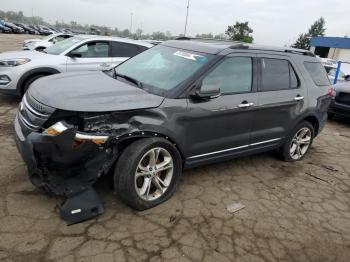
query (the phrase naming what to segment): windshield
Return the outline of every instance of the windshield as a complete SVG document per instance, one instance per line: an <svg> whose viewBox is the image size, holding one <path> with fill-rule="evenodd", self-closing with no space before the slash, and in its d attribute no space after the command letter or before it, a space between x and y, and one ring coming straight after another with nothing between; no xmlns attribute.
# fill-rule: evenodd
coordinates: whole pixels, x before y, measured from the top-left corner
<svg viewBox="0 0 350 262"><path fill-rule="evenodd" d="M134 79L142 83L143 88L152 93L161 94L163 95L175 89L180 84L205 65L213 56L213 55L199 53L191 51L187 51L163 46L157 46L146 51L128 60L119 66L115 68L115 73L118 75L123 75Z"/></svg>
<svg viewBox="0 0 350 262"><path fill-rule="evenodd" d="M77 37L73 37L59 42L45 49L46 53L56 55L58 55L62 53L76 44L82 41L83 39L84 38Z"/></svg>

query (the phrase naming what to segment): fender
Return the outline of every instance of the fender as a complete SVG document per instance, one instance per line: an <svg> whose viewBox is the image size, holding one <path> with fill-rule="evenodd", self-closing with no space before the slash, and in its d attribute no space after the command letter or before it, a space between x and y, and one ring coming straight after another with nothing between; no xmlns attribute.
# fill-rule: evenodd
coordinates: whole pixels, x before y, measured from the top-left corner
<svg viewBox="0 0 350 262"><path fill-rule="evenodd" d="M56 69L49 67L40 67L38 68L37 68L30 70L22 75L18 81L17 84L16 88L16 92L17 94L21 94L22 87L24 83L28 78L29 77L36 74L41 73L53 74L62 73Z"/></svg>
<svg viewBox="0 0 350 262"><path fill-rule="evenodd" d="M315 129L315 137L319 134L321 130L325 123L325 120L321 118L320 114L316 113L318 112L310 111L308 111L298 116L299 117L292 122L297 124L305 120L310 122L314 125ZM293 127L292 126L290 130L292 130Z"/></svg>
<svg viewBox="0 0 350 262"><path fill-rule="evenodd" d="M120 143L126 142L127 144L132 143L129 141L133 140L136 140L144 138L160 137L165 139L172 143L176 148L179 152L183 160L185 160L185 158L183 152L177 143L172 139L168 136L158 132L152 131L144 131L138 130L140 131L134 131L118 136L114 137L113 139L117 144Z"/></svg>

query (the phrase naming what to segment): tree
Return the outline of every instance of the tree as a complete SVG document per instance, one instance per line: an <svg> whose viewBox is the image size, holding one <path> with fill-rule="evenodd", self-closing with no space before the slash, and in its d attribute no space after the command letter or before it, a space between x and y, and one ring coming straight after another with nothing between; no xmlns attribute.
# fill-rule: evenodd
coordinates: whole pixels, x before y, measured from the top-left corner
<svg viewBox="0 0 350 262"><path fill-rule="evenodd" d="M141 39L143 31L141 28L137 28L136 32L135 32L137 39Z"/></svg>
<svg viewBox="0 0 350 262"><path fill-rule="evenodd" d="M324 36L326 30L325 25L325 21L323 17L321 17L313 23L309 29L307 33L300 34L298 38L294 44L293 43L292 47L302 49L309 50L310 48L310 41L311 37L322 36Z"/></svg>
<svg viewBox="0 0 350 262"><path fill-rule="evenodd" d="M311 37L320 36L324 36L325 34L326 29L325 26L325 21L323 17L320 17L319 19L315 21L313 25L312 24L308 32L308 33Z"/></svg>
<svg viewBox="0 0 350 262"><path fill-rule="evenodd" d="M228 26L228 27L225 33L225 34L229 36L227 37L231 40L244 42L248 43L252 43L254 39L253 38L250 34L253 33L253 30L249 27L248 22L242 22L244 23L236 22L236 24L232 26Z"/></svg>
<svg viewBox="0 0 350 262"><path fill-rule="evenodd" d="M308 34L307 33L303 33L302 35L301 33L296 41L292 46L293 48L297 48L302 49L309 50L310 46L310 38Z"/></svg>
<svg viewBox="0 0 350 262"><path fill-rule="evenodd" d="M209 39L213 39L215 37L211 34L213 33L209 33L207 34L197 34L196 37L199 38Z"/></svg>

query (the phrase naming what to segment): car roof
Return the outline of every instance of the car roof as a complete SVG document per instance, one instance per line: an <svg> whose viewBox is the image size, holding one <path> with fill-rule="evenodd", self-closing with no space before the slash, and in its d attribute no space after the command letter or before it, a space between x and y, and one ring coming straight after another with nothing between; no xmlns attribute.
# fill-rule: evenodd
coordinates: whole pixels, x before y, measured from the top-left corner
<svg viewBox="0 0 350 262"><path fill-rule="evenodd" d="M141 40L136 40L125 38L110 36L105 36L91 35L87 35L79 34L74 36L81 38L85 40L89 39L90 40L103 40L116 41L133 44L144 46L149 48L154 46L155 45L145 42L144 42Z"/></svg>
<svg viewBox="0 0 350 262"><path fill-rule="evenodd" d="M280 47L260 45L253 44L249 44L242 42L230 41L226 41L207 39L183 39L179 40L170 40L159 44L161 45L183 49L212 54L218 54L225 50L256 50L278 52L289 53L305 55L314 57L314 54L307 50L285 47Z"/></svg>

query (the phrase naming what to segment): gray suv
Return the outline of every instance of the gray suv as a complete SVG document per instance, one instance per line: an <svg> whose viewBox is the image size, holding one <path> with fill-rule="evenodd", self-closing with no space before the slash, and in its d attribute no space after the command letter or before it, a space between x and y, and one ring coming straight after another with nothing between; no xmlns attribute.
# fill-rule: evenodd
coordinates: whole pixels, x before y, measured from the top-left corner
<svg viewBox="0 0 350 262"><path fill-rule="evenodd" d="M185 40L174 40L162 43L130 59L111 70L103 72L91 72L69 73L50 76L34 82L22 100L15 122L18 148L28 167L30 179L35 186L56 195L62 195L67 199L59 208L62 217L69 223L75 223L102 213L103 208L92 186L100 177L112 170L114 179L114 187L123 201L134 209L141 210L153 207L169 199L178 186L183 169L199 166L266 151L276 150L284 161L300 161L310 148L313 140L321 131L327 118L327 111L332 95L332 89L324 67L310 52L303 50L268 47L228 42Z"/></svg>

